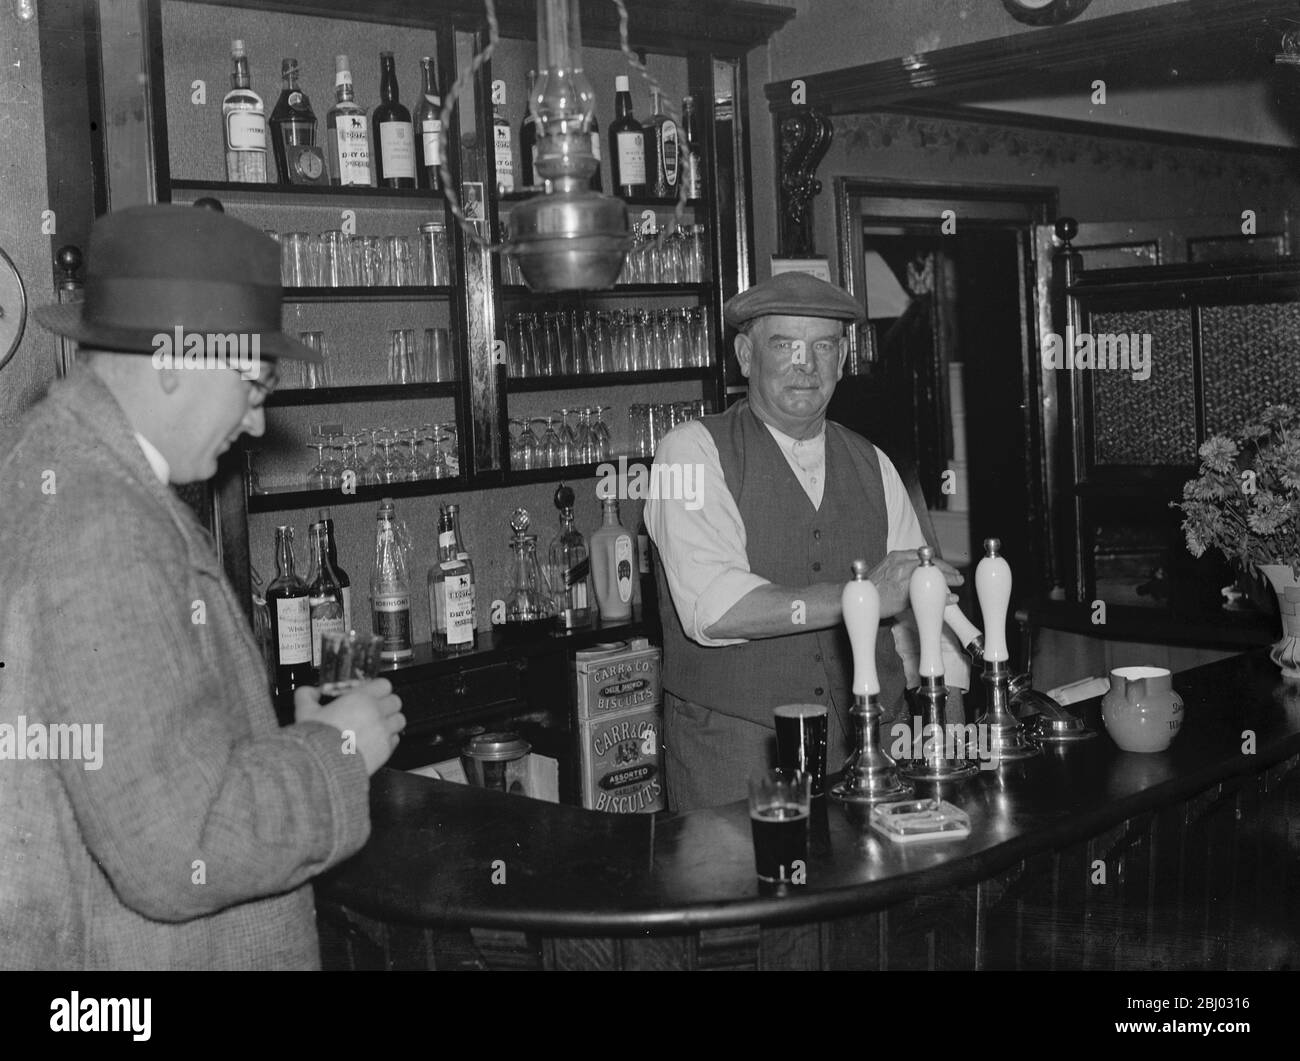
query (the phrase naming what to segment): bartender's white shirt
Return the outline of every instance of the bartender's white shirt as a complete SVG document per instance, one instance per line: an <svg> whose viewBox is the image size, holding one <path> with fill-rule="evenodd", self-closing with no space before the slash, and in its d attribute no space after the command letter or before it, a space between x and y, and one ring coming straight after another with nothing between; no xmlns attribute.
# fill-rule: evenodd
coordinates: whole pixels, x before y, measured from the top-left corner
<svg viewBox="0 0 1300 1061"><path fill-rule="evenodd" d="M741 515L725 482L715 441L702 423L691 421L672 429L661 441L653 463L695 467L700 506L691 510L682 499L647 498L644 515L647 531L659 550L673 602L686 634L702 646L715 647L744 643L744 638L710 638L704 632L754 589L772 583L751 571L746 552L746 532ZM913 549L927 544L906 489L893 463L877 448L887 511L887 550ZM824 496L826 466L824 429L814 438L798 440L765 424L814 507L819 510ZM896 647L902 660L909 688L919 684L919 641L910 610L899 616L893 627ZM950 631L945 626L943 648L946 681L951 686L969 688L968 662Z"/></svg>
<svg viewBox="0 0 1300 1061"><path fill-rule="evenodd" d="M133 432L135 437L154 473L164 485L168 485L170 472L169 464L158 449L144 436L138 432Z"/></svg>

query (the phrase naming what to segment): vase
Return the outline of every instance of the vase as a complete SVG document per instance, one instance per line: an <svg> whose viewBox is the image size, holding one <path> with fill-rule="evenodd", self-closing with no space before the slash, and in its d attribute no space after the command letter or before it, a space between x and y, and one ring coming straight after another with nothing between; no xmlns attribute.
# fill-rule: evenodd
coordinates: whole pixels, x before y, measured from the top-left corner
<svg viewBox="0 0 1300 1061"><path fill-rule="evenodd" d="M1268 564L1259 567L1276 593L1283 635L1271 648L1270 657L1281 669L1283 678L1289 681L1300 682L1300 583L1295 578L1290 565Z"/></svg>

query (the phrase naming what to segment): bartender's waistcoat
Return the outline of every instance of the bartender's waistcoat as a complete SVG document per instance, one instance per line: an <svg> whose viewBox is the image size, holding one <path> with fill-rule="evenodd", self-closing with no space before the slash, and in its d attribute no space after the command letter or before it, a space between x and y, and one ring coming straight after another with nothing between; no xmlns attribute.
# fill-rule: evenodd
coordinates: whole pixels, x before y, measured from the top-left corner
<svg viewBox="0 0 1300 1061"><path fill-rule="evenodd" d="M743 399L724 413L701 419L717 445L722 472L745 525L746 551L751 571L781 586L804 586L819 582L847 582L852 576L851 561L861 558L874 567L887 553L888 517L877 452L865 438L827 420L825 491L820 509L815 508L770 433ZM836 711L849 734L848 713L851 706L852 658L845 625L719 647L704 647L686 636L672 602L661 561L655 567L664 642L663 686L667 691L707 708L773 727L773 708L784 703L822 703ZM877 637L876 658L884 720L892 720L902 712L904 673L889 626L882 625ZM792 631L800 629L791 615Z"/></svg>

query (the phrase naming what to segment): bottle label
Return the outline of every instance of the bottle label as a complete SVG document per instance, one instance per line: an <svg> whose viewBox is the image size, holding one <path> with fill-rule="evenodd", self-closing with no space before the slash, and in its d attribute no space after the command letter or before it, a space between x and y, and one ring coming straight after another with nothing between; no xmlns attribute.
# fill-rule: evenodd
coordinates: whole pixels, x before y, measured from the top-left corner
<svg viewBox="0 0 1300 1061"><path fill-rule="evenodd" d="M313 659L309 597L275 599L277 626L277 660L279 666L307 663Z"/></svg>
<svg viewBox="0 0 1300 1061"><path fill-rule="evenodd" d="M351 586L345 586L341 588L344 613L344 622L345 632L350 631L354 629L352 618L351 593Z"/></svg>
<svg viewBox="0 0 1300 1061"><path fill-rule="evenodd" d="M586 581L585 579L572 584L571 591L572 606L574 610L584 610L589 607Z"/></svg>
<svg viewBox="0 0 1300 1061"><path fill-rule="evenodd" d="M415 179L414 147L412 129L409 123L400 121L388 121L379 124L380 147L384 179L405 178Z"/></svg>
<svg viewBox="0 0 1300 1061"><path fill-rule="evenodd" d="M345 85L352 88L353 81L350 69L344 69L336 72L335 79L336 90L339 86Z"/></svg>
<svg viewBox="0 0 1300 1061"><path fill-rule="evenodd" d="M374 633L382 639L381 657L390 659L411 655L410 599L408 594L377 595L374 599Z"/></svg>
<svg viewBox="0 0 1300 1061"><path fill-rule="evenodd" d="M470 574L449 575L442 585L442 589L446 636L448 645L463 645L473 642L475 633L474 596Z"/></svg>
<svg viewBox="0 0 1300 1061"><path fill-rule="evenodd" d="M657 133L657 153L660 182L671 191L677 189L679 172L678 139L678 129L676 123L669 117L659 127Z"/></svg>
<svg viewBox="0 0 1300 1061"><path fill-rule="evenodd" d="M508 125L495 125L494 130L494 148L497 182L502 193L508 193L514 191L512 135Z"/></svg>
<svg viewBox="0 0 1300 1061"><path fill-rule="evenodd" d="M442 123L439 118L427 118L422 121L423 158L426 166L438 166L441 162L441 143L440 138Z"/></svg>
<svg viewBox="0 0 1300 1061"><path fill-rule="evenodd" d="M346 634L346 626L344 618L335 602L330 601L329 605L313 610L311 625L312 666L317 667L321 666L322 652L322 636L332 633Z"/></svg>
<svg viewBox="0 0 1300 1061"><path fill-rule="evenodd" d="M618 158L617 162L619 174L618 182L620 186L643 185L646 181L644 134L639 132L620 132L616 136Z"/></svg>
<svg viewBox="0 0 1300 1061"><path fill-rule="evenodd" d="M599 132L591 132L591 153L598 164L602 161L601 146L601 138Z"/></svg>
<svg viewBox="0 0 1300 1061"><path fill-rule="evenodd" d="M226 114L226 130L228 150L239 151L266 152L266 123L264 114L248 111L236 110Z"/></svg>
<svg viewBox="0 0 1300 1061"><path fill-rule="evenodd" d="M370 148L367 123L363 114L339 114L336 120L335 136L337 156L337 175L341 185L370 185Z"/></svg>
<svg viewBox="0 0 1300 1061"><path fill-rule="evenodd" d="M438 534L438 545L440 550L454 547L455 543L455 531L445 531Z"/></svg>
<svg viewBox="0 0 1300 1061"><path fill-rule="evenodd" d="M624 603L630 602L633 594L633 549L631 537L626 535L621 535L616 539L614 551L616 584L619 599Z"/></svg>

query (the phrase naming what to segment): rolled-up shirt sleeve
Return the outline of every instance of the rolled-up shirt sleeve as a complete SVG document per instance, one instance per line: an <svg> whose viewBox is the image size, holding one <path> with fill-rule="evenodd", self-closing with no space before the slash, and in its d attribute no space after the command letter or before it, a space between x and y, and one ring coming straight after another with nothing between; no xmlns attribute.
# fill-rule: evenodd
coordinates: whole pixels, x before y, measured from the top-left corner
<svg viewBox="0 0 1300 1061"><path fill-rule="evenodd" d="M880 462L888 519L888 551L915 549L927 544L908 492L896 468L885 454L877 448L876 452ZM898 618L893 628L896 650L903 662L907 687L912 688L920 685L919 668L920 642L914 616L910 609ZM970 688L970 668L968 659L949 627L945 624L942 630L941 646L946 684L964 689Z"/></svg>
<svg viewBox="0 0 1300 1061"><path fill-rule="evenodd" d="M676 613L687 636L703 646L716 647L744 643L744 638L710 638L704 632L754 589L771 583L751 571L746 552L746 536L743 520L725 481L715 443L705 427L697 422L688 422L673 429L661 441L653 461L659 483L690 483L693 489L679 491L684 497L648 497L643 511L647 530L658 550Z"/></svg>

